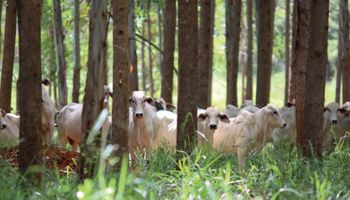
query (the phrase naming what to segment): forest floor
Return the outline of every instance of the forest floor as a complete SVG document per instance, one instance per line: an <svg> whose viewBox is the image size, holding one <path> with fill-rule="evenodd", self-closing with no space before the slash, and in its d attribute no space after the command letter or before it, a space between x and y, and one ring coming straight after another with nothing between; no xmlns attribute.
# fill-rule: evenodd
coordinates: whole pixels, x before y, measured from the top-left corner
<svg viewBox="0 0 350 200"><path fill-rule="evenodd" d="M46 168L53 170L53 169L57 169L62 174L66 173L69 171L77 171L80 154L79 152L71 151L61 148L53 146L51 146L43 145L43 157ZM1 149L0 152L0 159L8 161L13 167L17 169L19 165L18 161L19 153L19 147L14 148Z"/></svg>

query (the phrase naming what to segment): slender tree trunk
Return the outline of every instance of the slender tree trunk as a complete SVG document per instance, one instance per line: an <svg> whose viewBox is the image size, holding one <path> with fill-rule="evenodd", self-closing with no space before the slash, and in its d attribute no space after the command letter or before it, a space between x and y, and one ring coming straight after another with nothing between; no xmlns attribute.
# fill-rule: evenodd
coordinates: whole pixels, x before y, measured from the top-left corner
<svg viewBox="0 0 350 200"><path fill-rule="evenodd" d="M78 103L79 101L79 97L80 91L79 93L80 87L80 67L81 69L80 60L80 32L79 25L80 21L79 6L79 0L74 0L74 69L73 82L72 101Z"/></svg>
<svg viewBox="0 0 350 200"><path fill-rule="evenodd" d="M108 44L107 46L108 36L109 20L109 14L106 18L106 24L105 28L106 28L103 42L102 47L102 53L103 57L102 62L102 68L103 80L102 78L103 85L108 85Z"/></svg>
<svg viewBox="0 0 350 200"><path fill-rule="evenodd" d="M42 129L41 116L42 108L41 61L40 32L41 12L42 2L35 0L17 0L19 37L19 78L18 82L19 90L19 109L21 113L20 128L20 139L21 141L19 147L19 167L22 173L26 172L29 166L43 163L42 162L42 139L41 134ZM40 172L37 172L35 177L40 179Z"/></svg>
<svg viewBox="0 0 350 200"><path fill-rule="evenodd" d="M284 98L284 102L287 103L289 98L288 97L289 79L290 58L290 0L286 0L286 9L285 28L285 83Z"/></svg>
<svg viewBox="0 0 350 200"><path fill-rule="evenodd" d="M241 0L232 1L226 0L227 9L226 14L226 27L227 31L226 40L227 56L228 54L227 61L227 104L237 105L237 98L238 92L237 83L239 67L238 68L239 62L239 44L240 36L241 6Z"/></svg>
<svg viewBox="0 0 350 200"><path fill-rule="evenodd" d="M149 72L150 90L150 96L154 97L154 87L153 70L153 61L151 48L149 46L148 50L148 54L149 68ZM152 40L152 23L150 15L151 5L151 1L147 1L147 10L148 8L147 15L147 19L148 41L151 42Z"/></svg>
<svg viewBox="0 0 350 200"><path fill-rule="evenodd" d="M341 52L341 63L340 72L342 72L342 77L343 85L342 83L343 95L343 102L350 100L350 72L349 55L349 17L348 0L340 0L340 13L339 24L340 30Z"/></svg>
<svg viewBox="0 0 350 200"><path fill-rule="evenodd" d="M2 34L2 30L0 27L0 59L3 52L2 51L2 45L3 39ZM0 26L2 23L2 14L3 6L3 2L4 1L0 0Z"/></svg>
<svg viewBox="0 0 350 200"><path fill-rule="evenodd" d="M129 82L129 86L131 91L135 91L139 90L138 83L138 72L137 59L136 46L136 42L135 37L136 39L135 28L135 4L134 0L129 0L128 6L129 12L128 21L129 19L128 29L129 37L134 39L129 39L129 55L131 66L130 64Z"/></svg>
<svg viewBox="0 0 350 200"><path fill-rule="evenodd" d="M16 27L16 1L12 0L8 0L7 3L6 13L5 32L5 36L3 56L2 65L1 84L0 101L0 108L4 109L7 113L11 111L11 103L12 83L13 69L15 49Z"/></svg>
<svg viewBox="0 0 350 200"><path fill-rule="evenodd" d="M268 0L264 1L259 1L259 13L258 17L259 19L259 23L257 23L258 35L257 39L258 53L258 63L256 95L256 104L259 106L265 106L269 101L270 93L270 89L272 62L273 33L275 4L274 0Z"/></svg>
<svg viewBox="0 0 350 200"><path fill-rule="evenodd" d="M336 101L339 105L340 104L341 90L342 71L341 69L342 65L341 61L342 55L341 32L340 28L339 27L338 36L338 45L337 43L338 51L336 66L336 86L335 103ZM340 18L340 14L339 17ZM340 21L340 19L338 20Z"/></svg>
<svg viewBox="0 0 350 200"><path fill-rule="evenodd" d="M198 73L197 74L198 40L198 11L197 0L179 0L178 5L179 11L178 16L179 28L178 32L179 50L179 67L178 90L178 105L177 107L178 111L177 126L178 124L177 133L177 148L190 154L196 141L197 113L197 79L192 77L197 77Z"/></svg>
<svg viewBox="0 0 350 200"><path fill-rule="evenodd" d="M297 66L293 64L291 64L289 68L289 82L288 87L289 85L288 94L288 101L291 102L295 102L296 96L296 84L297 70L296 68ZM293 0L292 22L292 42L291 47L292 45L291 52L291 63L294 63L295 51L296 39L297 35L298 23L298 18L296 4L296 0Z"/></svg>
<svg viewBox="0 0 350 200"><path fill-rule="evenodd" d="M62 23L62 22L61 0L53 0L54 13L55 19L55 36L56 56L58 72L58 84L59 104L58 108L60 109L67 104L67 92L66 71L66 64L64 46L64 39Z"/></svg>
<svg viewBox="0 0 350 200"><path fill-rule="evenodd" d="M164 38L164 53L162 63L162 76L161 93L161 97L163 97L166 102L172 103L173 81L174 54L175 48L175 37L176 15L176 1L170 0L165 0L164 19L164 32L163 30Z"/></svg>
<svg viewBox="0 0 350 200"><path fill-rule="evenodd" d="M215 17L215 9L216 5L215 4L215 0L214 0L210 3L212 4L211 9L210 23L210 27L212 27L212 37L210 37L210 40L209 45L210 43L209 49L210 47L209 54L209 71L208 80L209 78L208 87L208 104L209 106L213 104L211 104L212 91L212 87L213 71L213 58L214 40L214 35Z"/></svg>
<svg viewBox="0 0 350 200"><path fill-rule="evenodd" d="M253 97L253 69L252 71L253 65L253 19L252 21L253 15L253 7L252 0L248 0L246 1L247 5L246 4L247 12L246 10L247 14L247 63L246 70L247 82L246 86L245 99L252 99Z"/></svg>
<svg viewBox="0 0 350 200"><path fill-rule="evenodd" d="M305 156L311 156L314 151L318 157L322 155L322 131L324 102L325 82L327 58L326 55L327 47L328 25L329 0L297 0L297 13L298 18L294 59L293 60L293 64L297 70L296 85L296 102L297 136L297 142Z"/></svg>
<svg viewBox="0 0 350 200"><path fill-rule="evenodd" d="M103 69L102 65L104 56L103 53L103 46L105 37L106 25L107 27L106 21L107 11L106 0L92 0L90 13L89 34L89 44L88 69L85 90L85 94L83 102L82 125L82 140L81 144L82 156L81 165L79 175L80 179L93 177L96 171L95 166L96 157L99 158L96 154L98 146L94 142L90 143L87 143L87 139L92 127L96 120L103 106L103 80Z"/></svg>
<svg viewBox="0 0 350 200"><path fill-rule="evenodd" d="M212 8L214 5L214 0L200 0L200 23L198 39L199 39L198 52L198 107L203 108L207 108L210 104L209 88L210 86L210 79L209 75L212 68L212 60L211 62L212 56L209 54L212 54L212 46L211 42L213 41L212 36L213 38L213 27L211 21L212 12Z"/></svg>
<svg viewBox="0 0 350 200"><path fill-rule="evenodd" d="M141 48L141 61L142 77L142 84L143 88L142 86L143 91L147 91L147 83L146 78L147 80L146 72L145 55L145 47L144 43L142 43ZM145 29L146 23L145 25L145 20L143 20L142 25L142 35L144 38L145 34Z"/></svg>
<svg viewBox="0 0 350 200"><path fill-rule="evenodd" d="M119 146L117 153L120 157L127 156L128 154L128 120L129 116L128 105L129 94L128 81L129 66L128 53L128 40L129 42L128 33L128 0L112 0L113 8L113 67L113 113L112 132L112 144L118 144Z"/></svg>
<svg viewBox="0 0 350 200"><path fill-rule="evenodd" d="M163 37L162 24L163 26L162 17L162 11L161 2L157 2L157 16L158 32L158 37L159 41L158 45L161 50L163 50ZM159 52L160 62L162 62L162 56L164 56L160 53Z"/></svg>

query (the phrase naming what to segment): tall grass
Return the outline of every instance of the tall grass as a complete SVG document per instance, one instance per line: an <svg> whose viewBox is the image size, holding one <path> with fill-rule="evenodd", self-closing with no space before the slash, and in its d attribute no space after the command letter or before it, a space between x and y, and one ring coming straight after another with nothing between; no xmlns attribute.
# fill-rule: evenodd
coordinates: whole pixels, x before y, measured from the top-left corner
<svg viewBox="0 0 350 200"><path fill-rule="evenodd" d="M78 184L76 173L72 172L64 176L60 175L57 170L46 170L42 186L32 185L30 181L24 178L12 167L5 161L0 161L0 199L139 199L276 199L350 199L350 148L346 145L339 144L333 152L324 155L322 159L302 157L296 148L284 145L276 146L269 144L259 152L251 153L244 171L238 173L235 155L221 155L210 148L195 149L191 155L184 154L183 159L176 162L174 155L164 150L160 150L151 155L149 165L145 162L137 162L132 168L128 168L127 160L123 161L121 170L117 171L114 167L110 167L105 174L101 173L92 179L88 179Z"/></svg>

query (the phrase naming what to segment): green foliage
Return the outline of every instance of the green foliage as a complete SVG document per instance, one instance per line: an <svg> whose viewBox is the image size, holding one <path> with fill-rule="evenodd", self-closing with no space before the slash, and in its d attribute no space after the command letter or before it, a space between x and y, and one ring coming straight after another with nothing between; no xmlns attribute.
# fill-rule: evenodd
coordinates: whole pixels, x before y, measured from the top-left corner
<svg viewBox="0 0 350 200"><path fill-rule="evenodd" d="M350 198L350 181L347 177L350 173L350 148L345 145L337 146L333 152L325 155L321 160L314 158L304 158L296 148L285 145L275 146L269 143L262 151L253 153L249 157L245 170L239 173L236 167L236 155L220 155L209 147L195 149L191 155L186 155L176 163L175 154L164 150L159 150L151 155L149 164L142 162L137 162L128 170L127 160L123 159L120 172L113 167L108 170L106 175L100 173L93 179L88 179L79 184L75 174L60 175L56 170L46 172L41 186L34 186L5 161L0 161L0 199L7 199L116 199L229 199L346 199Z"/></svg>

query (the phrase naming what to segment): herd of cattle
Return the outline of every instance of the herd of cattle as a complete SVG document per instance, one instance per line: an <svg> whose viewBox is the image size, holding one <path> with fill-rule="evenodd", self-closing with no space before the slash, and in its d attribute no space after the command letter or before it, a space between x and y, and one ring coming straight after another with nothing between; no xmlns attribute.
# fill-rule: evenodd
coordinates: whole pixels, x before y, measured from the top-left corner
<svg viewBox="0 0 350 200"><path fill-rule="evenodd" d="M296 137L296 123L295 104L289 103L279 109L270 104L262 108L256 107L251 100L245 100L240 108L229 105L221 113L216 107L209 107L205 109L198 108L197 115L197 131L198 145L208 144L222 153L237 153L238 159L238 167L243 168L249 152L253 149L259 149L269 141L276 143L287 141L294 142ZM175 107L165 102L162 98L156 99L146 96L144 91L134 91L130 97L129 116L129 139L128 147L131 159L136 159L136 151L147 153L159 148L168 148L172 150L176 149L177 121L177 114L173 112ZM53 102L47 92L44 86L49 84L49 80L42 80L42 103L43 107L42 118L42 136L44 144L51 144L53 140L54 126L57 126L58 138L58 143L64 147L68 142L76 151L81 141L81 130L82 104L74 103L70 103L57 112ZM350 130L350 102L347 102L340 106L336 103L331 103L325 106L323 117L324 146L329 147L333 142L338 140ZM14 142L18 144L19 140L19 136L20 116L15 114L7 113L1 110L0 121L0 143ZM109 134L111 127L112 117L108 115L101 129L101 133L105 136ZM108 97L112 93L105 87L104 100L105 98L105 106L108 107Z"/></svg>

